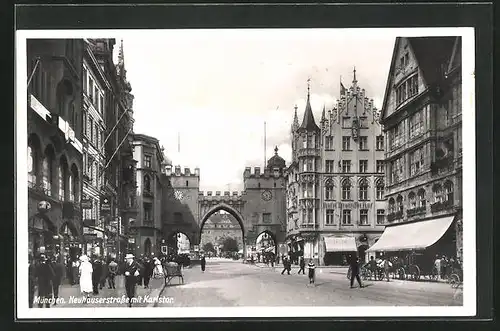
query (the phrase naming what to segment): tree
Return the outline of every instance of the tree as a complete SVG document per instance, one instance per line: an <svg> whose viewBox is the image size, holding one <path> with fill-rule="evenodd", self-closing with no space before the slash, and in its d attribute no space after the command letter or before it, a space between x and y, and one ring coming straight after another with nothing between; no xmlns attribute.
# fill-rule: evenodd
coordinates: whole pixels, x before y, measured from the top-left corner
<svg viewBox="0 0 500 331"><path fill-rule="evenodd" d="M237 242L234 238L228 237L224 239L223 244L222 250L226 252L238 252L238 246Z"/></svg>
<svg viewBox="0 0 500 331"><path fill-rule="evenodd" d="M204 243L203 250L206 252L210 252L215 253L215 249L213 244L210 242L205 244Z"/></svg>

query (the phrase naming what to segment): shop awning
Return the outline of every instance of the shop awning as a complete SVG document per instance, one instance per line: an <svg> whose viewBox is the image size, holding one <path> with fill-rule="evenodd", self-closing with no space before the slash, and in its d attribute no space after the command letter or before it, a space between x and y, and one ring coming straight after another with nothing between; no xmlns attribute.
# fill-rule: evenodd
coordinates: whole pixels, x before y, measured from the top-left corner
<svg viewBox="0 0 500 331"><path fill-rule="evenodd" d="M380 239L371 247L366 251L394 251L413 250L424 249L436 243L445 233L453 222L454 216L440 218L405 224L390 226L386 227Z"/></svg>
<svg viewBox="0 0 500 331"><path fill-rule="evenodd" d="M326 250L326 252L356 252L357 250L356 242L354 237L325 237L324 239Z"/></svg>

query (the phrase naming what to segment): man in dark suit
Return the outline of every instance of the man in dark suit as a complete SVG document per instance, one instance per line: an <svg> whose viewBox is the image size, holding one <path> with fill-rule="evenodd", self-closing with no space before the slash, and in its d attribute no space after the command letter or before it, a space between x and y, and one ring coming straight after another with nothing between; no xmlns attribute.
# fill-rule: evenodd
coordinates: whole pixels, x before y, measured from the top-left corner
<svg viewBox="0 0 500 331"><path fill-rule="evenodd" d="M59 291L59 287L61 283L64 276L64 269L65 269L64 265L60 259L60 255L57 255L53 257L52 262L52 267L54 271L54 277L52 281L54 299L55 299L53 304L56 305L57 303L58 295Z"/></svg>
<svg viewBox="0 0 500 331"><path fill-rule="evenodd" d="M93 294L98 295L99 293L99 285L101 276L102 268L102 264L98 257L94 256L92 260L92 264L93 270L92 276Z"/></svg>
<svg viewBox="0 0 500 331"><path fill-rule="evenodd" d="M45 254L40 254L40 262L36 266L35 271L35 275L37 280L38 290L38 295L40 300L38 304L39 308L45 307L50 309L50 304L52 300L52 281L55 275L55 274L50 262Z"/></svg>
<svg viewBox="0 0 500 331"><path fill-rule="evenodd" d="M132 305L132 300L135 295L135 289L137 278L140 274L139 270L139 266L134 260L134 256L131 254L127 254L125 258L126 259L126 263L124 271L125 281L125 285L127 296L129 300L128 305L130 308Z"/></svg>
<svg viewBox="0 0 500 331"><path fill-rule="evenodd" d="M350 256L350 267L351 271L350 288L353 288L354 280L354 278L356 278L360 288L363 288L364 287L361 282L359 274L359 258L358 260L357 256Z"/></svg>

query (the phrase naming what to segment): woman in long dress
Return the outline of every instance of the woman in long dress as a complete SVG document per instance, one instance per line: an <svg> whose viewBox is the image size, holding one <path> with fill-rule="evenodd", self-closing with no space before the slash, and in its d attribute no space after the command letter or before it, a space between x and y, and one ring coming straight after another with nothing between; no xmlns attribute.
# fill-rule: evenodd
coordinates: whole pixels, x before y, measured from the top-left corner
<svg viewBox="0 0 500 331"><path fill-rule="evenodd" d="M80 290L84 297L86 297L90 295L93 291L92 277L93 269L92 265L89 261L88 257L86 255L82 255L80 258L81 263L79 268L80 280Z"/></svg>
<svg viewBox="0 0 500 331"><path fill-rule="evenodd" d="M154 257L154 263L155 267L154 271L154 275L155 279L157 277L163 276L163 270L161 262L157 257Z"/></svg>

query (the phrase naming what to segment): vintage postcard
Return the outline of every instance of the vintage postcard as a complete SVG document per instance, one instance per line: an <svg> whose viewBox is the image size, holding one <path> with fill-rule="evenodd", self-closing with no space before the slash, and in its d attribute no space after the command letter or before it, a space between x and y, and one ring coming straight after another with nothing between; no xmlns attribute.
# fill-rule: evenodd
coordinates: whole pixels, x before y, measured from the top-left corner
<svg viewBox="0 0 500 331"><path fill-rule="evenodd" d="M16 36L17 264L16 303L18 318L231 317L473 316L476 312L476 278L474 29L470 28L384 28L372 29L17 30Z"/></svg>

